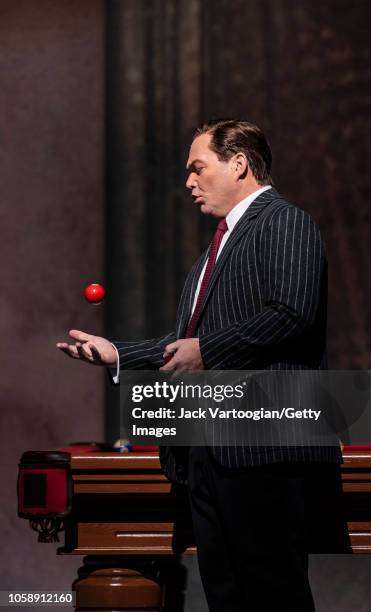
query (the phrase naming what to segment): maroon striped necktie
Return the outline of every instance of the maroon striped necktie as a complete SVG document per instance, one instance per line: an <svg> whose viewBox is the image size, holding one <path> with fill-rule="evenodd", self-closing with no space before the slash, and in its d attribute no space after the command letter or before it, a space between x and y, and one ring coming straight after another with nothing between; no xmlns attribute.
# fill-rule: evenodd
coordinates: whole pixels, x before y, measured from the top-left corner
<svg viewBox="0 0 371 612"><path fill-rule="evenodd" d="M206 266L195 308L193 314L189 320L185 336L185 338L189 338L194 337L194 334L198 319L202 309L207 288L215 265L216 259L220 244L225 233L229 229L224 218L219 222L213 237L210 248L208 261Z"/></svg>

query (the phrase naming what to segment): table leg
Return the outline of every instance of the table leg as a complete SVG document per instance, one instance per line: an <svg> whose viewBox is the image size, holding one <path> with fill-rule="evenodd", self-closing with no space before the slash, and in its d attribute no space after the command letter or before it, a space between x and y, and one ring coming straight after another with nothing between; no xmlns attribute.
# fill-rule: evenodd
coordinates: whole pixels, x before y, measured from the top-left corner
<svg viewBox="0 0 371 612"><path fill-rule="evenodd" d="M126 559L118 556L114 558L110 557L85 557L83 566L79 571L79 577L73 584L73 588L76 592L76 612L114 612L118 611L133 612L160 612L162 605L162 592L160 584L150 576L148 569L148 559L141 569L140 560Z"/></svg>

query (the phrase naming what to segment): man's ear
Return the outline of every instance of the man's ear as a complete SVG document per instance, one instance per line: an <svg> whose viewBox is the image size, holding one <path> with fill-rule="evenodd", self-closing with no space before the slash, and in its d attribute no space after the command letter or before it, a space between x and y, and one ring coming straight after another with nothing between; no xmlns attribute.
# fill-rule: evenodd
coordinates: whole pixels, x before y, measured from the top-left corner
<svg viewBox="0 0 371 612"><path fill-rule="evenodd" d="M236 177L237 179L241 179L245 178L248 172L249 166L247 159L244 153L240 152L238 152L234 157L233 164L234 162L234 169L236 173Z"/></svg>

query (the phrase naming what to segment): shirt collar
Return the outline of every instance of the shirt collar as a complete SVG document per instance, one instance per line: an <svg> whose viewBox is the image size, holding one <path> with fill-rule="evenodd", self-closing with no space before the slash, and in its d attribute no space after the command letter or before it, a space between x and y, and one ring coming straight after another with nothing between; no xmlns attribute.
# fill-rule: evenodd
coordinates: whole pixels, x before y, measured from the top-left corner
<svg viewBox="0 0 371 612"><path fill-rule="evenodd" d="M260 194L269 189L271 189L271 185L267 185L252 193L233 207L226 217L225 219L228 227L228 231L231 232L235 226L247 209L251 204Z"/></svg>

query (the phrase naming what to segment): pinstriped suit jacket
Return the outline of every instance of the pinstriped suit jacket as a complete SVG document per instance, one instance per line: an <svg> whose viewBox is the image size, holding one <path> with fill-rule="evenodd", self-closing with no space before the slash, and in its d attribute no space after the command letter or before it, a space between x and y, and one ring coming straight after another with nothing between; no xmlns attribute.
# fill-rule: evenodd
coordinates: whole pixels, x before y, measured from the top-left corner
<svg viewBox="0 0 371 612"><path fill-rule="evenodd" d="M327 264L324 247L318 227L307 213L289 203L273 188L260 194L249 207L234 228L219 257L210 280L196 332L200 339L200 347L205 369L230 370L257 370L266 369L279 370L322 369L326 367ZM137 342L114 342L119 352L121 369L156 369L162 366L165 345L175 340L184 337L199 277L208 254L207 250L193 266L186 280L179 303L175 332L163 337ZM233 446L233 433L224 430L222 439L229 444L211 448L218 463L230 468L259 465L266 463L284 461L315 461L342 462L338 447L251 447ZM164 471L171 480L181 482L187 478L187 450L182 447L162 447L160 455Z"/></svg>

